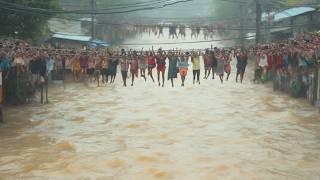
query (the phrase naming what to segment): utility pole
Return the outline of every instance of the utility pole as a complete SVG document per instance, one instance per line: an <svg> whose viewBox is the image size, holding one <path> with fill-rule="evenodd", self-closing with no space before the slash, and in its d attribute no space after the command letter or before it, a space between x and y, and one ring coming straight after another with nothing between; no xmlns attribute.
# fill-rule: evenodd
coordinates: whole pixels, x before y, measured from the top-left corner
<svg viewBox="0 0 320 180"><path fill-rule="evenodd" d="M96 0L91 0L91 7L92 11L91 18L91 39L94 40L95 38L95 16L94 12L96 11Z"/></svg>
<svg viewBox="0 0 320 180"><path fill-rule="evenodd" d="M244 24L244 20L243 15L244 17L243 8L243 4L244 3L240 2L240 44L243 49L244 45L244 37L245 39L244 31L243 26L244 28L243 22Z"/></svg>
<svg viewBox="0 0 320 180"><path fill-rule="evenodd" d="M260 41L260 33L261 23L262 13L262 9L261 5L260 0L255 0L256 4L256 46Z"/></svg>

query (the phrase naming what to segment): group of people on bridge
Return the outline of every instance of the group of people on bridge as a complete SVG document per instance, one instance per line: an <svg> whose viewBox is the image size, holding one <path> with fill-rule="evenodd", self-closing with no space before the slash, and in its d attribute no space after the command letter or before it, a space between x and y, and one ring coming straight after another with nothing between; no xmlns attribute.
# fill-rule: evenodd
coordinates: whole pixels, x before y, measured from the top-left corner
<svg viewBox="0 0 320 180"><path fill-rule="evenodd" d="M146 25L134 25L133 27L133 31L137 32L137 34L145 33L149 33L149 37L153 34L159 38L161 37L165 37L164 34L164 30L166 27L169 31L169 39L178 39L180 38L185 39L186 37L187 31L185 30L190 29L190 34L191 38L199 39L198 38L202 30L203 36L205 40L209 39L213 39L213 38L215 34L220 35L221 35L226 32L227 28L228 29L229 25L225 23L221 23L210 25L199 25L201 24L195 25L196 24L191 25L177 24L173 23L172 24L168 24Z"/></svg>

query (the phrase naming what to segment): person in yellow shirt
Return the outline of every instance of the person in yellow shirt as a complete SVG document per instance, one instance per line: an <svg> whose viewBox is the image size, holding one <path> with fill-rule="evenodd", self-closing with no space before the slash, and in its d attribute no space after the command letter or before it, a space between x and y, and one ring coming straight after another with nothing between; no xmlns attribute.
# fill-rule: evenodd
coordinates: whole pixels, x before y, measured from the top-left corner
<svg viewBox="0 0 320 180"><path fill-rule="evenodd" d="M202 52L193 52L195 51L192 52L191 61L193 65L193 84L195 84L195 80L197 77L197 83L200 84L200 53Z"/></svg>

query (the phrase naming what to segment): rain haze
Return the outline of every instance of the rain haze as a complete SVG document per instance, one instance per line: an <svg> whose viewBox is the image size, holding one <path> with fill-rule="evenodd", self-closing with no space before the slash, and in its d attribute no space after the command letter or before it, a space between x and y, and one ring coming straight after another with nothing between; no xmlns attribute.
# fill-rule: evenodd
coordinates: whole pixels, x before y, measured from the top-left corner
<svg viewBox="0 0 320 180"><path fill-rule="evenodd" d="M60 179L139 180L204 179L320 179L320 120L319 116L320 88L320 24L318 18L320 1L277 0L142 0L49 0L19 1L0 0L0 71L2 75L0 90L1 94L0 119L0 179Z"/></svg>

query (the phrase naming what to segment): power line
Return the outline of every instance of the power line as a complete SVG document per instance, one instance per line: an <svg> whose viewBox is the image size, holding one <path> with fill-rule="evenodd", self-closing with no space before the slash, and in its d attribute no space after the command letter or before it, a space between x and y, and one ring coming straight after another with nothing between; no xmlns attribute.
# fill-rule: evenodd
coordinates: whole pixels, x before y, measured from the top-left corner
<svg viewBox="0 0 320 180"><path fill-rule="evenodd" d="M151 10L164 8L168 6L172 6L180 3L184 3L194 1L192 0L180 0L178 1L166 0L162 2L167 2L154 6L138 6L137 8L133 9L126 9L119 11L111 11L101 12L97 12L90 10L74 10L70 11L64 10L56 10L48 9L36 8L22 5L15 3L10 3L2 1L0 1L0 5L1 4L7 7L12 8L23 10L27 10L45 13L50 14L97 14L118 14L134 12L147 10ZM115 10L111 8L110 8L109 10Z"/></svg>

